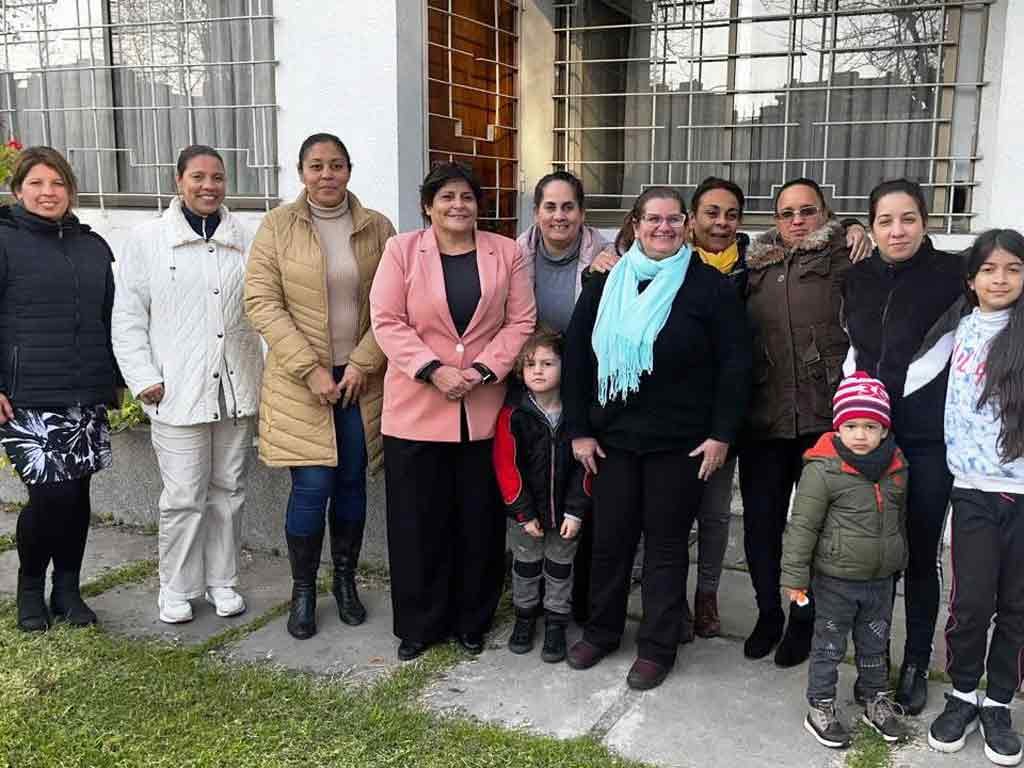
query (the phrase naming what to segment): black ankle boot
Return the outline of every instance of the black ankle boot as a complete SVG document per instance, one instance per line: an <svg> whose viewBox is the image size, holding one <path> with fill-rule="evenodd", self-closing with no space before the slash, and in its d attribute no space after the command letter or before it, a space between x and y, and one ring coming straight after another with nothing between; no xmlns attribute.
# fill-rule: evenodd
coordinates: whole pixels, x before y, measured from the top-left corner
<svg viewBox="0 0 1024 768"><path fill-rule="evenodd" d="M341 621L349 625L355 626L364 623L367 615L366 610L359 598L355 582L355 572L361 550L365 521L354 522L342 521L332 524L330 543L334 567L332 592L336 600Z"/></svg>
<svg viewBox="0 0 1024 768"><path fill-rule="evenodd" d="M323 532L313 536L300 536L286 534L290 562L293 580L292 598L287 626L288 633L297 639L308 639L316 634L316 606L317 590L316 579L323 542Z"/></svg>
<svg viewBox="0 0 1024 768"><path fill-rule="evenodd" d="M927 702L928 684L928 670L926 666L924 668L906 662L901 668L899 680L895 696L896 701L900 704L908 715L917 716L925 707Z"/></svg>
<svg viewBox="0 0 1024 768"><path fill-rule="evenodd" d="M768 655L779 641L783 633L785 617L779 609L778 612L760 613L754 629L744 644L744 653L747 658L754 659L761 659Z"/></svg>
<svg viewBox="0 0 1024 768"><path fill-rule="evenodd" d="M50 608L54 620L65 620L72 626L81 627L97 624L97 616L89 606L83 601L80 591L80 575L76 572L60 572L55 569L52 575L52 588L50 600Z"/></svg>
<svg viewBox="0 0 1024 768"><path fill-rule="evenodd" d="M547 613L545 620L545 631L541 657L544 662L555 663L563 661L566 656L566 629L569 617L565 615L553 613Z"/></svg>
<svg viewBox="0 0 1024 768"><path fill-rule="evenodd" d="M19 569L17 588L17 627L23 631L30 632L46 631L50 625L50 618L45 601L45 576L35 577L24 575Z"/></svg>
<svg viewBox="0 0 1024 768"><path fill-rule="evenodd" d="M785 668L799 665L809 657L814 625L814 612L813 603L803 606L798 606L794 601L790 606L789 619L784 636L775 653L775 665Z"/></svg>
<svg viewBox="0 0 1024 768"><path fill-rule="evenodd" d="M536 626L536 612L532 610L524 610L516 609L514 627L508 642L508 649L515 654L526 654L534 648L534 638Z"/></svg>

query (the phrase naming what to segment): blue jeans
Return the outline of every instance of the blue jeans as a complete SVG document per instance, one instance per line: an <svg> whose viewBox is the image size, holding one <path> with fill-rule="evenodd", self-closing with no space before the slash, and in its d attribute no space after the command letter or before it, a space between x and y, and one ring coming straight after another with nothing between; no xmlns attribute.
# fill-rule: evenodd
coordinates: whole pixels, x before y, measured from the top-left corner
<svg viewBox="0 0 1024 768"><path fill-rule="evenodd" d="M334 406L335 435L338 452L338 463L336 467L322 466L291 467L292 487L287 507L286 526L287 533L300 536L313 536L324 532L329 501L332 522L359 522L365 520L367 501L366 481L367 457L363 424L358 402L343 408L340 401ZM339 381L344 367L335 367L334 378Z"/></svg>

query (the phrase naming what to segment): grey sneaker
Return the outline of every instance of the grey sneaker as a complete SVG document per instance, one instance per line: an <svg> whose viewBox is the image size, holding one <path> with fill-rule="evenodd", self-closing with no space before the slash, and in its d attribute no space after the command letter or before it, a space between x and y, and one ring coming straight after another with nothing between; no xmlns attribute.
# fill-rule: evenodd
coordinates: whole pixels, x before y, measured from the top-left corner
<svg viewBox="0 0 1024 768"><path fill-rule="evenodd" d="M850 734L837 717L834 699L824 699L812 703L805 718L804 727L823 746L834 749L840 749L848 747L850 743Z"/></svg>
<svg viewBox="0 0 1024 768"><path fill-rule="evenodd" d="M900 719L904 714L903 708L894 701L892 691L877 693L873 699L867 701L862 719L864 723L874 729L887 743L896 743L906 738L908 733Z"/></svg>

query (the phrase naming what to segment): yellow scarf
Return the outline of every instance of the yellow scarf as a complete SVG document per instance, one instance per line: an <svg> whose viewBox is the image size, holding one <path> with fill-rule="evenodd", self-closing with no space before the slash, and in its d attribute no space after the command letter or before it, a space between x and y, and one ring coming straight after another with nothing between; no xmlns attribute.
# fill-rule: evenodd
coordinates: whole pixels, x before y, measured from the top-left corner
<svg viewBox="0 0 1024 768"><path fill-rule="evenodd" d="M729 274L739 259L739 252L737 242L735 241L726 249L717 253L707 251L697 246L696 250L703 262L712 266L719 270L723 274Z"/></svg>

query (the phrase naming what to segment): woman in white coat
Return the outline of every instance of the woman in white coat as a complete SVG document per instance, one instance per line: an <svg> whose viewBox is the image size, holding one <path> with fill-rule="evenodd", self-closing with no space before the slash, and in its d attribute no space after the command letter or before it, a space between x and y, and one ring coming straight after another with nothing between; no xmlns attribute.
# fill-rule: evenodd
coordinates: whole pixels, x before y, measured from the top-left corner
<svg viewBox="0 0 1024 768"><path fill-rule="evenodd" d="M161 217L135 229L118 260L112 330L114 352L130 391L140 400L151 422L151 434L164 486L159 502L159 617L168 624L192 620L191 600L204 596L222 617L243 613L246 603L238 592L238 552L246 461L251 448L262 368L260 339L243 314L244 275L250 238L237 218L222 205L227 190L222 157L212 148L196 144L183 150L177 160L178 194Z"/></svg>

